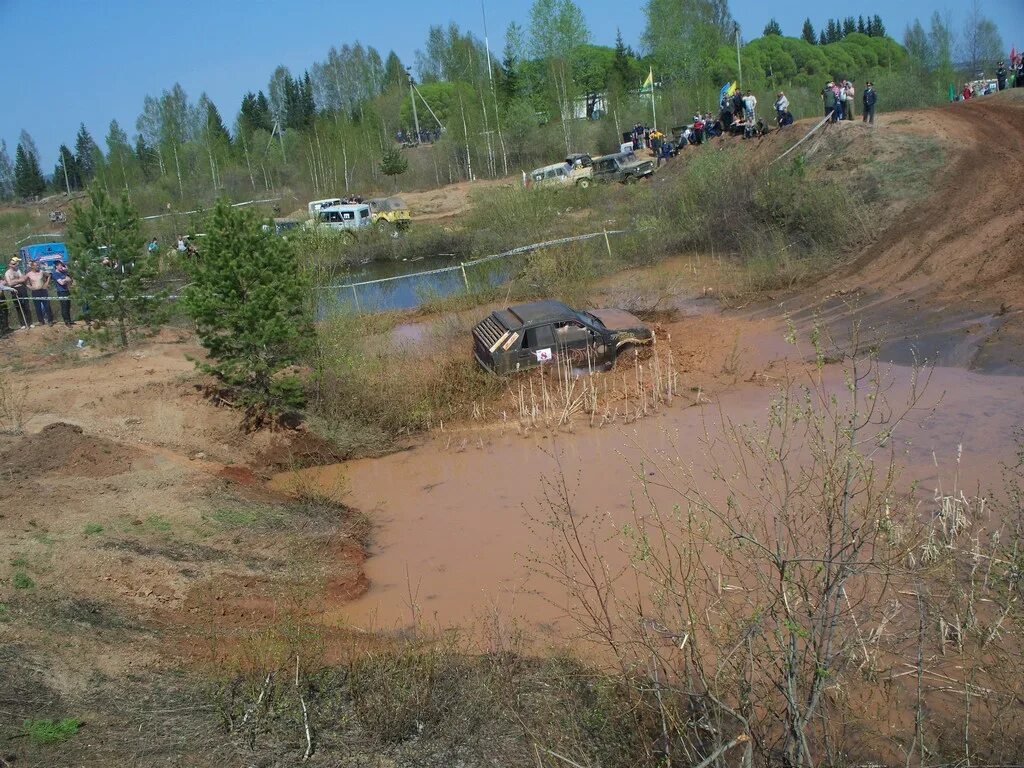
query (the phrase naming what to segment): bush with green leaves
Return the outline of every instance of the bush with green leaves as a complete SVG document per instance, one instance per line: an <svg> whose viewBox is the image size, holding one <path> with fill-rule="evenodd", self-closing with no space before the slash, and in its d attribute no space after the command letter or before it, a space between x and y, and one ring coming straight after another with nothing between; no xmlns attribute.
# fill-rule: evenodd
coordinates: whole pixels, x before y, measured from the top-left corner
<svg viewBox="0 0 1024 768"><path fill-rule="evenodd" d="M102 339L112 332L122 347L127 347L131 338L137 334L155 329L165 315L166 292L155 290L153 281L157 273L155 259L144 249L138 214L125 194L116 202L101 187L96 185L91 188L88 206L73 205L68 230L69 249L74 259L70 269L74 280L73 294L84 318L96 328Z"/></svg>
<svg viewBox="0 0 1024 768"><path fill-rule="evenodd" d="M311 281L299 262L293 242L276 236L257 215L220 202L212 213L201 255L186 266L191 283L183 293L183 305L196 326L199 341L209 354L209 362L197 362L200 369L214 376L234 394L233 401L247 408L257 426L266 417L291 412L305 404L301 380L286 370L301 362L313 339L313 303Z"/></svg>

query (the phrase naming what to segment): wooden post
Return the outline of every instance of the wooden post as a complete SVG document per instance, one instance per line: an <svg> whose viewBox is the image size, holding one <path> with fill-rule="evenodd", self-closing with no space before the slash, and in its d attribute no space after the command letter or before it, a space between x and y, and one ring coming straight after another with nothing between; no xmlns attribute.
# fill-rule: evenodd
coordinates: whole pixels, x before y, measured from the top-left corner
<svg viewBox="0 0 1024 768"><path fill-rule="evenodd" d="M460 262L460 266L462 274L464 281L465 287L468 294L470 292L470 288L466 271L465 264Z"/></svg>
<svg viewBox="0 0 1024 768"><path fill-rule="evenodd" d="M610 242L608 234L606 227L603 231L604 237L606 244L607 251L610 258L612 257L612 251L610 246Z"/></svg>
<svg viewBox="0 0 1024 768"><path fill-rule="evenodd" d="M355 308L358 313L360 310L357 293L355 284L351 285L352 290L354 299Z"/></svg>

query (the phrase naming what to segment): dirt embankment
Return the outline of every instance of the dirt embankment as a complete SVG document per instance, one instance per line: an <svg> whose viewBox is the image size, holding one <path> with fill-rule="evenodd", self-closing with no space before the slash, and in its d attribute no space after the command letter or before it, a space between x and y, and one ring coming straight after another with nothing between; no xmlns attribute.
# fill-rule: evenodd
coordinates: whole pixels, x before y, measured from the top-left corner
<svg viewBox="0 0 1024 768"><path fill-rule="evenodd" d="M368 587L362 567L368 529L363 518L338 505L316 498L287 499L263 489L263 475L307 459L331 460L306 433L244 435L236 413L205 400L191 358L202 353L189 338L172 330L126 352L99 353L91 348L77 349L75 330L38 328L1 339L3 406L0 416L0 649L0 764L36 765L125 764L134 753L142 765L191 753L175 735L156 736L148 762L137 739L125 737L124 701L139 701L155 712L176 704L192 712L200 697L193 678L176 676L172 670L210 664L244 667L277 627L319 614L321 603L352 599ZM20 729L27 719L73 717L86 721L90 736L50 750L30 744ZM196 741L207 746L219 739L214 720ZM164 718L139 711L133 729ZM205 714L182 726L205 722Z"/></svg>

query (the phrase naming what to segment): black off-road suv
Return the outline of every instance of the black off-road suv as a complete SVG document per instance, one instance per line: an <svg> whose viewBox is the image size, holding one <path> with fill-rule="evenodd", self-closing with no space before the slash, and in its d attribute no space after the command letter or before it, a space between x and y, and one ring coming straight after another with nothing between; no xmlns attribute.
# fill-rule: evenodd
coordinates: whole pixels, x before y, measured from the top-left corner
<svg viewBox="0 0 1024 768"><path fill-rule="evenodd" d="M625 349L654 344L654 333L631 313L614 309L577 311L558 301L547 300L518 305L493 312L473 329L474 353L479 365L500 376L542 365L568 365L574 368L589 370L607 370L613 366L618 355Z"/></svg>
<svg viewBox="0 0 1024 768"><path fill-rule="evenodd" d="M632 183L653 175L655 167L653 160L641 160L632 152L624 152L598 157L593 160L593 177L595 181L609 182Z"/></svg>

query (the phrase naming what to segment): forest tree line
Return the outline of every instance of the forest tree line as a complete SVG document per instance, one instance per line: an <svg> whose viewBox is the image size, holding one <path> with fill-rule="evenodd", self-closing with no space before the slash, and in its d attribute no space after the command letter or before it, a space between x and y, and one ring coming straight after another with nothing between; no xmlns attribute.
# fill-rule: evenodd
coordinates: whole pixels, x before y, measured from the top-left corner
<svg viewBox="0 0 1024 768"><path fill-rule="evenodd" d="M132 135L114 119L99 143L82 123L72 145L60 144L57 163L47 178L39 162L39 151L28 131L22 131L12 161L6 143L0 140L0 198L31 199L52 192L81 190L96 182L112 193L123 188L141 210L204 204L223 196L234 198L267 194L324 195L377 190L389 185L380 161L395 148L397 136L413 136L414 118L436 142L431 152L409 151L405 187L432 186L467 179L508 175L574 151L610 151L634 121L650 121L649 101L638 94L642 80L653 70L661 115L683 122L695 111L715 110L720 85L736 80L768 100L776 89L785 87L797 112L812 113L823 83L832 77L875 80L887 108L938 103L956 76L956 60L978 63L1001 55L1002 44L994 23L974 6L966 23L957 25L937 11L925 26L918 20L905 29L902 44L889 36L880 16L827 19L817 31L810 18L792 37L772 18L760 37L745 40L725 0L648 0L640 51L632 49L618 34L614 46L596 45L580 7L571 0L535 0L525 21L509 24L501 53L489 52L483 39L455 24L431 27L411 63L356 42L335 47L301 74L279 65L265 86L244 94L230 129L217 105L204 92L193 100L177 82L159 95L146 95ZM411 86L417 90L415 119Z"/></svg>

